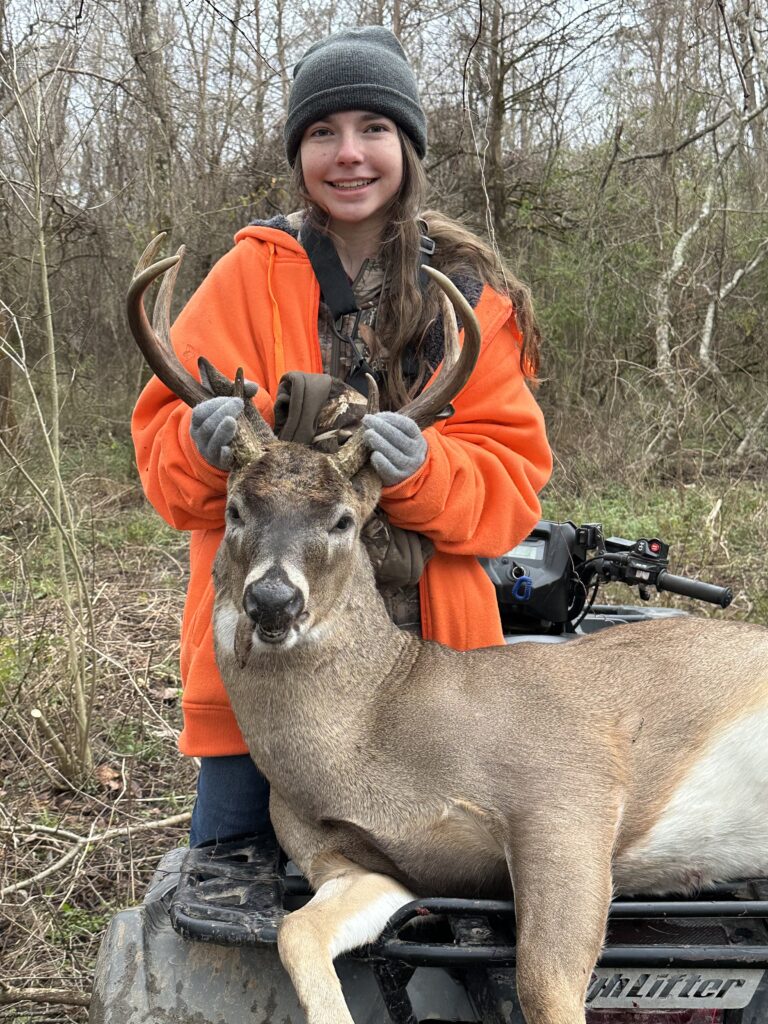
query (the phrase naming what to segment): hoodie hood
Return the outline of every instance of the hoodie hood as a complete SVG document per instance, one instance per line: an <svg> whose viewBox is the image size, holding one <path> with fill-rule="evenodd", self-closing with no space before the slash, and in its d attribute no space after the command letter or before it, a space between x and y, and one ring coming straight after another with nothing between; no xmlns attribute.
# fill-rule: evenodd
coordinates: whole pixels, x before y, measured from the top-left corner
<svg viewBox="0 0 768 1024"><path fill-rule="evenodd" d="M289 252L306 253L298 240L299 229L303 215L294 213L287 216L280 214L266 220L255 220L239 230L234 237L236 244L246 238L255 238L272 244Z"/></svg>

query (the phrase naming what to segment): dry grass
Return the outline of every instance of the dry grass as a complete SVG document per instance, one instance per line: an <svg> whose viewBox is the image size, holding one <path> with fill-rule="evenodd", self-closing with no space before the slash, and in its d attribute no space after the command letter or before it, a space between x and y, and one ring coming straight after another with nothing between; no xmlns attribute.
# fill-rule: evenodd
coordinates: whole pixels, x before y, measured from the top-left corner
<svg viewBox="0 0 768 1024"><path fill-rule="evenodd" d="M63 655L62 607L48 588L49 537L33 504L16 492L8 503L2 538L5 567L0 608L0 781L0 1021L86 1021L87 1008L25 1001L3 1005L3 986L48 988L88 997L99 939L114 912L138 901L161 854L186 839L195 775L194 765L177 752L175 740L181 725L178 670L179 624L186 579L186 538L166 529L144 504L134 482L81 473L73 477L70 490L79 512L97 620L99 685L94 704L93 744L95 772L74 789L59 776L49 743L37 733L29 711L43 705L57 729L66 730L66 690L61 674Z"/></svg>

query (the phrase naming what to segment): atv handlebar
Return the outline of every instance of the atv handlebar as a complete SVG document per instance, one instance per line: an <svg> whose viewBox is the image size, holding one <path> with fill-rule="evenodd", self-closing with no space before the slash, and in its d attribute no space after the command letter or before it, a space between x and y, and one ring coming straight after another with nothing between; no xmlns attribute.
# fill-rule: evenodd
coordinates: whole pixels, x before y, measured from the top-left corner
<svg viewBox="0 0 768 1024"><path fill-rule="evenodd" d="M643 601L649 600L653 592L669 592L725 608L731 604L734 592L729 588L669 573L669 545L656 536L629 539L617 536L605 536L601 524L596 522L577 525L570 520L560 523L541 520L522 543L502 556L482 561L496 587L504 628L509 632L573 632L590 610L601 585L619 583L635 588Z"/></svg>
<svg viewBox="0 0 768 1024"><path fill-rule="evenodd" d="M656 586L659 591L665 591L718 605L722 608L727 608L733 598L732 588L719 586L672 574L662 569L656 580Z"/></svg>
<svg viewBox="0 0 768 1024"><path fill-rule="evenodd" d="M584 561L579 569L583 582L588 583L595 576L602 582L618 582L638 587L641 598L647 600L653 587L660 592L664 591L717 605L722 608L727 608L733 598L732 589L673 574L667 571L669 546L657 538L632 541L614 537L603 540L600 531L593 524L590 528L593 532L593 538L597 555Z"/></svg>

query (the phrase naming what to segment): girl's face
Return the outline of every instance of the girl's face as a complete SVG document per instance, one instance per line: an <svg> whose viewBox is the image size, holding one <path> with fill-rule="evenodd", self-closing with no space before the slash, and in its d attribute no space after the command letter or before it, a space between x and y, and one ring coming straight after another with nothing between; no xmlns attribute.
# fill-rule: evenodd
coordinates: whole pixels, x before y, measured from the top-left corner
<svg viewBox="0 0 768 1024"><path fill-rule="evenodd" d="M403 155L395 123L387 117L362 111L346 111L332 114L310 125L305 131L300 145L301 167L307 192L315 204L328 212L332 222L359 225L374 223L399 189L403 174Z"/></svg>

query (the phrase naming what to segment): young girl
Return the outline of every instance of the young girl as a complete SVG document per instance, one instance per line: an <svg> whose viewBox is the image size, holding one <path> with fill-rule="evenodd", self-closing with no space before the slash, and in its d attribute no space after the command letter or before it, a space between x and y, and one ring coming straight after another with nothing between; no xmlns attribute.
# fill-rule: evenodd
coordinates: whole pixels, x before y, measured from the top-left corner
<svg viewBox="0 0 768 1024"><path fill-rule="evenodd" d="M399 581L401 624L419 624L423 636L461 650L503 643L494 590L477 557L499 555L521 541L540 516L537 493L548 478L552 465L541 413L525 382L538 368L538 333L528 293L485 242L443 215L423 211L426 123L413 75L398 40L384 27L368 27L340 32L314 45L296 66L285 128L286 151L305 208L301 213L252 224L237 233L234 247L213 268L173 325L173 342L183 362L194 372L201 354L231 378L240 365L251 383L246 393L270 423L281 377L292 370L291 404L298 403L305 390L323 372L359 383L366 370L379 376L383 412L366 418L366 440L384 487L379 504L394 529L407 566ZM137 461L146 495L160 514L174 527L191 531L190 581L182 628L183 728L179 749L202 760L190 840L193 846L268 829L268 785L249 759L214 662L211 621L213 600L211 566L224 529L228 457L242 400L217 396L191 410L153 377L139 399L132 422ZM437 287L423 283L419 264L426 259L453 279L472 304L482 330L483 346L471 380L454 401L454 414L422 432L396 409L424 386L444 355L441 310Z"/></svg>

